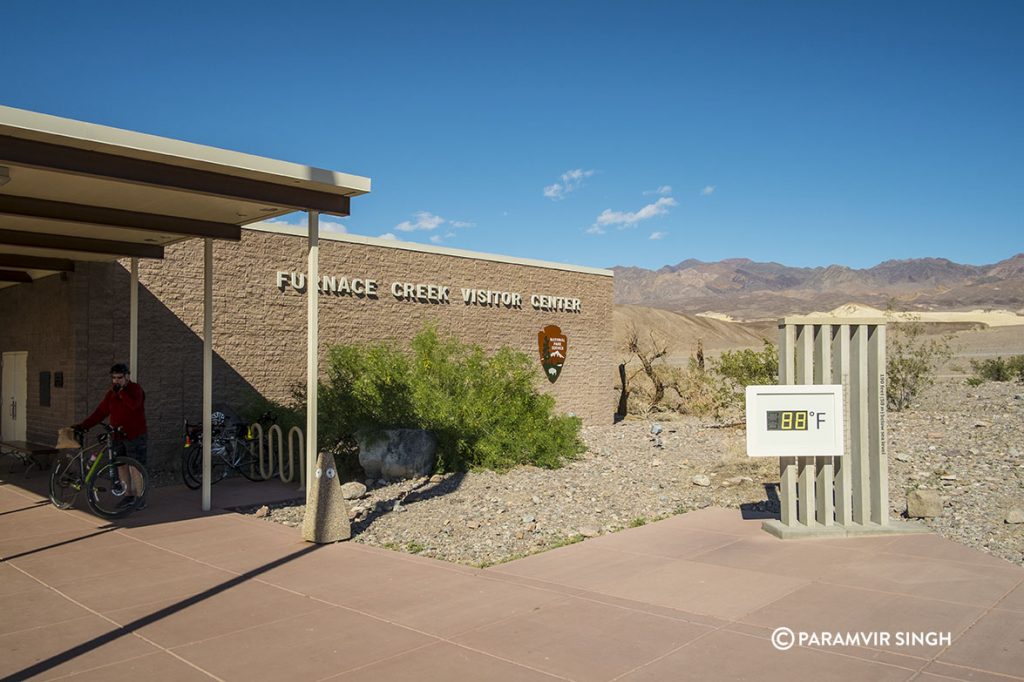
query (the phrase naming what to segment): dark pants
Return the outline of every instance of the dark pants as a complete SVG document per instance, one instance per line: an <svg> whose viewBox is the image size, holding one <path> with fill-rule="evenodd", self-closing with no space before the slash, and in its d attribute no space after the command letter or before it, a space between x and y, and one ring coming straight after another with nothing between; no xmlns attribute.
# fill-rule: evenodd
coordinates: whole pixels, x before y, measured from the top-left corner
<svg viewBox="0 0 1024 682"><path fill-rule="evenodd" d="M125 439L121 441L118 454L131 457L144 466L147 464L147 435L143 434L133 439Z"/></svg>

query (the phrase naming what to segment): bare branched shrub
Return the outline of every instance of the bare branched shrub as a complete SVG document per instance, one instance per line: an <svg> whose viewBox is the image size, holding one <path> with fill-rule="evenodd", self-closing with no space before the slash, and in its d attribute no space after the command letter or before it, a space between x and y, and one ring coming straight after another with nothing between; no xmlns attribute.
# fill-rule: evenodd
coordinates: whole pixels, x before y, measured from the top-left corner
<svg viewBox="0 0 1024 682"><path fill-rule="evenodd" d="M669 346L666 340L657 336L653 331L649 331L647 337L642 337L635 324L630 323L627 329L626 340L623 346L624 350L630 354L630 362L636 360L640 366L628 377L625 389L628 394L628 405L630 413L647 413L660 407L665 396L667 369L662 360L669 352ZM642 374L646 378L646 383L637 382L632 379Z"/></svg>

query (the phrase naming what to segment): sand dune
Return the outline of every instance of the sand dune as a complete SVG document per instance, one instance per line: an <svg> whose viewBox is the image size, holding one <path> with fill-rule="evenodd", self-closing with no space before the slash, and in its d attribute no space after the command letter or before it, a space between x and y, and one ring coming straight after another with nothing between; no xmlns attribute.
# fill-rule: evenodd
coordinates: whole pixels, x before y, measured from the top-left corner
<svg viewBox="0 0 1024 682"><path fill-rule="evenodd" d="M826 313L812 313L816 315L851 318L889 317L895 321L917 321L929 323L965 323L984 324L990 327L999 327L1024 325L1024 317L1011 311L1001 310L943 311L899 312L891 313L866 305L851 303L836 308Z"/></svg>

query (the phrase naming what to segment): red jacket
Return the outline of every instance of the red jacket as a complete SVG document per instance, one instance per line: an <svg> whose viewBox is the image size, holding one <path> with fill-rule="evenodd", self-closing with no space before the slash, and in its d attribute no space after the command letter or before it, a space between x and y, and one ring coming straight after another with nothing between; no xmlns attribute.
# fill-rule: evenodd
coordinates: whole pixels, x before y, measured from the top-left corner
<svg viewBox="0 0 1024 682"><path fill-rule="evenodd" d="M144 409L145 395L143 389L137 383L129 382L122 390L115 392L112 388L108 391L95 411L81 423L82 427L87 429L99 423L109 415L110 426L123 428L124 438L130 440L147 433L147 428Z"/></svg>

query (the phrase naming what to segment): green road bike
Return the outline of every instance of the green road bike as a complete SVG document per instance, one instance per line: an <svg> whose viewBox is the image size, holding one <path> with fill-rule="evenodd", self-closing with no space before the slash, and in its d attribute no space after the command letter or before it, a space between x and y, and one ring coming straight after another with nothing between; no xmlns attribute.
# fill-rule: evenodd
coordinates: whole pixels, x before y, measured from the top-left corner
<svg viewBox="0 0 1024 682"><path fill-rule="evenodd" d="M63 453L58 457L51 474L50 483L50 499L58 509L67 509L72 506L79 492L85 490L88 507L98 516L109 519L122 517L143 505L148 488L148 476L144 467L135 459L117 454L123 449L117 439L124 434L119 428L113 428L104 424L106 432L99 435L96 444L88 446L83 445L76 451ZM76 439L83 444L83 432L76 432Z"/></svg>

